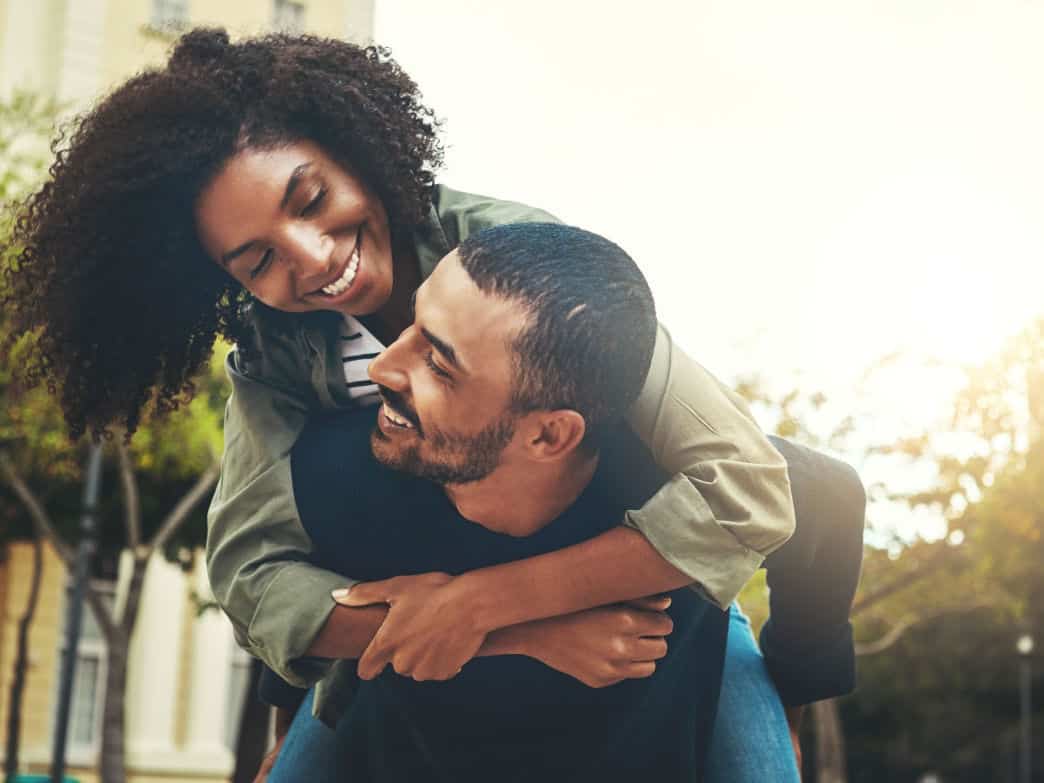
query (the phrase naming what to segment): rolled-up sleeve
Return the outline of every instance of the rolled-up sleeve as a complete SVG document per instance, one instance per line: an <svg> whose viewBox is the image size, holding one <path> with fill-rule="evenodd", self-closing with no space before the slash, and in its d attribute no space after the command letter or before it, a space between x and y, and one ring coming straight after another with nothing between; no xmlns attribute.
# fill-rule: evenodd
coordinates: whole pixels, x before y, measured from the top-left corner
<svg viewBox="0 0 1044 783"><path fill-rule="evenodd" d="M725 610L768 555L785 543L794 532L795 518L786 463L754 421L744 401L681 351L662 327L658 331L653 359L644 387L628 418L632 428L647 445L659 465L674 476L640 509L627 512L624 523L640 531L666 560L693 579L693 587Z"/></svg>
<svg viewBox="0 0 1044 783"><path fill-rule="evenodd" d="M329 592L352 583L345 577L307 563L313 546L299 519L293 493L289 453L307 415L307 407L288 393L240 373L231 360L226 365L233 382L233 393L226 406L224 450L221 476L208 512L207 569L214 597L233 623L237 642L293 685L308 686L326 674L328 662L304 657L335 605Z"/></svg>

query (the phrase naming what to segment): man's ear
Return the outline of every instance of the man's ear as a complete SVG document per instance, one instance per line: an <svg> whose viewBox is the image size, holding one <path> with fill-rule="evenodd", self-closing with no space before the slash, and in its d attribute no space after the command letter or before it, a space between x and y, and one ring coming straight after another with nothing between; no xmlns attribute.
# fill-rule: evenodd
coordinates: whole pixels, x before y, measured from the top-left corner
<svg viewBox="0 0 1044 783"><path fill-rule="evenodd" d="M583 441L586 434L586 422L582 414L572 409L560 409L549 411L540 411L530 415L526 435L525 445L532 459L539 461L557 460L575 451Z"/></svg>

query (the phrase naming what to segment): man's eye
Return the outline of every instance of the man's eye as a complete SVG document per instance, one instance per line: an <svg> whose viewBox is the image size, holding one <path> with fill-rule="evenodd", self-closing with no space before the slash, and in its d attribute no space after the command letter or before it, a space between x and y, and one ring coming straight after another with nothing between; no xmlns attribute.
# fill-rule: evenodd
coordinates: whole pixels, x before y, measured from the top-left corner
<svg viewBox="0 0 1044 783"><path fill-rule="evenodd" d="M440 377L448 379L452 377L449 373L438 365L434 360L433 351L428 351L425 357L426 363L430 370L435 374Z"/></svg>
<svg viewBox="0 0 1044 783"><path fill-rule="evenodd" d="M300 215L303 217L308 217L314 214L318 211L324 200L327 192L325 188L320 188L306 206L301 210Z"/></svg>
<svg viewBox="0 0 1044 783"><path fill-rule="evenodd" d="M263 254L259 262L249 273L250 278L253 279L257 277L265 271L269 265L273 256L273 251L269 248Z"/></svg>

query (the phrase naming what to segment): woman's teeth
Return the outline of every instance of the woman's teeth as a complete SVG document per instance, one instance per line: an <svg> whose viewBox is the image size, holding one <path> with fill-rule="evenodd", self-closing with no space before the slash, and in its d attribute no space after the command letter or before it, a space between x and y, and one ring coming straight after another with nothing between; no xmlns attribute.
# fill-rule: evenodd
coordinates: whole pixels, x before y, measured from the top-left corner
<svg viewBox="0 0 1044 783"><path fill-rule="evenodd" d="M353 283L359 268L360 261L358 245L352 253L350 261L341 277L320 289L325 294L331 296L339 295L349 288Z"/></svg>

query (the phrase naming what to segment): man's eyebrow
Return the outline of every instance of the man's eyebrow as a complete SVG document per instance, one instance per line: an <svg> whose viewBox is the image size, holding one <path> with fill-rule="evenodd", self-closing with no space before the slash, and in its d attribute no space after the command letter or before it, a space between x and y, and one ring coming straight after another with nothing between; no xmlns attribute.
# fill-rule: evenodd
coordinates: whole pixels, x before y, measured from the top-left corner
<svg viewBox="0 0 1044 783"><path fill-rule="evenodd" d="M280 203L281 210L286 206L305 173L312 164L310 162L306 162L295 167L288 180L284 194Z"/></svg>
<svg viewBox="0 0 1044 783"><path fill-rule="evenodd" d="M311 166L313 162L306 162L297 166L291 173L286 185L285 190L280 202L280 209L284 209L292 197L297 187L300 183L304 175ZM249 250L254 243L254 240L250 240L221 256L221 264L226 267L236 258Z"/></svg>
<svg viewBox="0 0 1044 783"><path fill-rule="evenodd" d="M424 327L420 327L420 331L424 336L432 345L453 367L462 372L466 372L460 363L452 346L433 334Z"/></svg>

